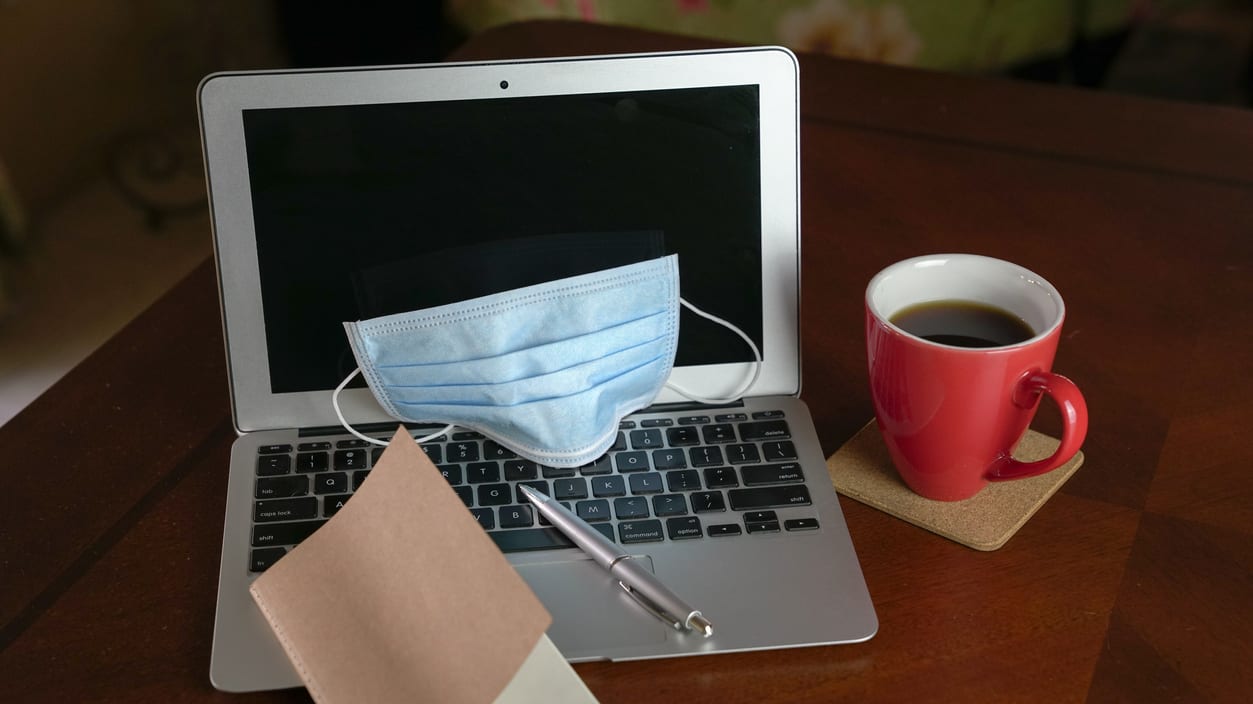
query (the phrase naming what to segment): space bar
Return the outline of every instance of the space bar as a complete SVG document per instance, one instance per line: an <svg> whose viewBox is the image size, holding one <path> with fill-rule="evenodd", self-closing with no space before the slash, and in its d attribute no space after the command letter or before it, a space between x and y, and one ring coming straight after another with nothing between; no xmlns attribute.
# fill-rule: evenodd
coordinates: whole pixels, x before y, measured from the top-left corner
<svg viewBox="0 0 1253 704"><path fill-rule="evenodd" d="M492 531L488 533L503 553L514 552L574 547L573 543L569 540L555 527L538 528L498 531Z"/></svg>

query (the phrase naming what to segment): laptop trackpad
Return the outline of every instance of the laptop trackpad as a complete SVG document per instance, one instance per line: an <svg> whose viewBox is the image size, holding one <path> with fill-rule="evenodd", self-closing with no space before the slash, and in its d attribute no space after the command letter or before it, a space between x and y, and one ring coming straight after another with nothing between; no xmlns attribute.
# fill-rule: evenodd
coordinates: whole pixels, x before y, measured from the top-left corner
<svg viewBox="0 0 1253 704"><path fill-rule="evenodd" d="M546 633L565 656L580 659L602 656L614 649L665 642L670 629L635 602L604 569L587 557L560 561L515 565L516 569L553 616L553 622ZM633 558L652 572L654 566L650 557L637 555Z"/></svg>

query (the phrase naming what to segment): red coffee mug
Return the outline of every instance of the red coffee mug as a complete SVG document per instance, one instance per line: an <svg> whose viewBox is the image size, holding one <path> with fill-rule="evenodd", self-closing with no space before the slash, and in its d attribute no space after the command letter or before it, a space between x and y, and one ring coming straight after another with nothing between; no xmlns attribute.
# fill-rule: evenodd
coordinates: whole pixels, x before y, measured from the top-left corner
<svg viewBox="0 0 1253 704"><path fill-rule="evenodd" d="M1057 290L1041 277L1017 265L989 257L965 254L943 254L912 258L887 267L873 278L865 291L866 333L870 382L877 423L900 476L915 493L934 500L955 501L972 497L989 482L1028 478L1060 467L1072 458L1085 440L1088 418L1086 403L1074 382L1051 371L1066 309ZM931 341L905 331L891 320L902 311L917 305L945 301L956 301L998 308L1022 320L1034 335L1023 341L992 347L965 347ZM1052 456L1036 462L1020 462L1010 455L1032 420L1042 393L1051 396L1061 409L1063 424L1061 443Z"/></svg>

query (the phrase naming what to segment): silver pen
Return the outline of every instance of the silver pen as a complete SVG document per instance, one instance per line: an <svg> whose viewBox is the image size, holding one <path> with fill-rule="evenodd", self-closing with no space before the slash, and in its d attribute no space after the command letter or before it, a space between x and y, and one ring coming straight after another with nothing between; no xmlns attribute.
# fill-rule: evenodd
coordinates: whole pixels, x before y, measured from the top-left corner
<svg viewBox="0 0 1253 704"><path fill-rule="evenodd" d="M712 623L667 587L651 572L635 561L632 556L561 504L539 491L525 485L519 485L519 489L547 520L600 565L609 571L623 589L648 611L677 630L691 629L707 637L712 635Z"/></svg>

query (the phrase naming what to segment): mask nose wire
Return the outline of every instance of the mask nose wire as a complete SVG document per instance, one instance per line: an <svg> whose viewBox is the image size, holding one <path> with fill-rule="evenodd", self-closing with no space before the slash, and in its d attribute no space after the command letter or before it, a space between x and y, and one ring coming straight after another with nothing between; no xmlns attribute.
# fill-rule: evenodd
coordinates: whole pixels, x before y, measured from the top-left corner
<svg viewBox="0 0 1253 704"><path fill-rule="evenodd" d="M360 439L373 444L386 447L388 442L364 435L349 425L342 412L339 402L339 396L342 391L354 378L360 374L360 367L353 370L334 390L332 394L332 406L341 425L350 433ZM451 431L455 424L450 424L433 433L420 438L415 438L415 442L420 443L429 441Z"/></svg>
<svg viewBox="0 0 1253 704"><path fill-rule="evenodd" d="M738 327L728 321L711 314L704 312L680 297L679 302L687 309L698 316L709 320L729 329L745 341L752 351L755 359L753 373L741 386L725 398L715 398L705 397L683 389L668 381L664 386L691 400L708 404L717 404L730 402L742 397L757 381L760 375L762 366L762 356L758 347L751 338Z"/></svg>

